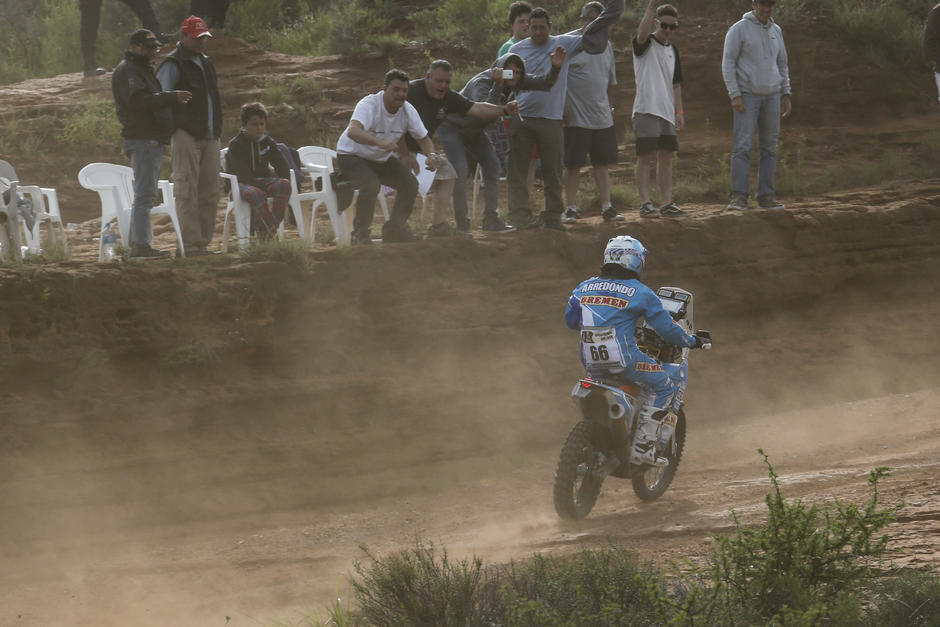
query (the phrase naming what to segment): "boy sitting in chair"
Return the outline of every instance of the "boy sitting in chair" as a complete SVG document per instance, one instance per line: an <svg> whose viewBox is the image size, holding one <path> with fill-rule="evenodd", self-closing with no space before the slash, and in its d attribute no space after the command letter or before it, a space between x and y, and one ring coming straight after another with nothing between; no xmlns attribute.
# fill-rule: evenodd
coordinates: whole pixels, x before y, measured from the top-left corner
<svg viewBox="0 0 940 627"><path fill-rule="evenodd" d="M284 216L291 192L290 180L290 167L272 138L266 133L267 111L263 104L255 102L243 105L241 112L242 127L239 133L230 140L225 161L225 172L238 176L240 196L251 205L251 233L262 239L268 239L275 235ZM273 198L273 203L269 206L268 197Z"/></svg>

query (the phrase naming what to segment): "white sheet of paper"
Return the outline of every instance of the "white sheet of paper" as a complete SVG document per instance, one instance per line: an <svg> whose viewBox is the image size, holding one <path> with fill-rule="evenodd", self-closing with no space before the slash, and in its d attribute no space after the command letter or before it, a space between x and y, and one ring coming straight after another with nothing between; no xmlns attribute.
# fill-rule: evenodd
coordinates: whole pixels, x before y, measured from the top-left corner
<svg viewBox="0 0 940 627"><path fill-rule="evenodd" d="M419 193L423 198L428 194L435 177L435 172L426 169L426 159L425 155L418 153L416 157L419 167L419 171L417 178L419 185Z"/></svg>

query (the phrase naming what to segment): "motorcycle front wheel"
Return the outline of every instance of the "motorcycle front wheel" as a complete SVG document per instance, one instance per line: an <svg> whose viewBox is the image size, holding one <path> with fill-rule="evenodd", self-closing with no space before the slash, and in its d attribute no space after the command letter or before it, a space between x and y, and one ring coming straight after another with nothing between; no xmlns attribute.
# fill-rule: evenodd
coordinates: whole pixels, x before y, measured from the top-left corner
<svg viewBox="0 0 940 627"><path fill-rule="evenodd" d="M641 468L634 467L632 478L632 485L635 492L642 500L651 501L658 499L667 489L671 483L676 473L684 447L686 435L686 423L684 412L681 408L677 416L676 428L673 436L660 454L669 460L669 465L662 467L653 467L645 466Z"/></svg>
<svg viewBox="0 0 940 627"><path fill-rule="evenodd" d="M579 520L585 518L593 507L599 494L602 482L595 478L593 472L597 466L599 454L592 441L595 425L587 421L581 421L574 426L564 443L555 473L553 492L554 505L557 513L562 519Z"/></svg>

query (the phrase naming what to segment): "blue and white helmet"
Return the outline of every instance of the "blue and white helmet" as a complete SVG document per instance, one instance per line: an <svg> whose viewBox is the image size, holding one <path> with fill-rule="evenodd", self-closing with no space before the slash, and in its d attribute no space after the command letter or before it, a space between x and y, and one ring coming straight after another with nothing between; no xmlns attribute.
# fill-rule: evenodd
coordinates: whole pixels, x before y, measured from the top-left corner
<svg viewBox="0 0 940 627"><path fill-rule="evenodd" d="M618 236L609 240L604 252L604 265L611 264L617 265L640 276L644 268L647 251L640 241L630 236Z"/></svg>

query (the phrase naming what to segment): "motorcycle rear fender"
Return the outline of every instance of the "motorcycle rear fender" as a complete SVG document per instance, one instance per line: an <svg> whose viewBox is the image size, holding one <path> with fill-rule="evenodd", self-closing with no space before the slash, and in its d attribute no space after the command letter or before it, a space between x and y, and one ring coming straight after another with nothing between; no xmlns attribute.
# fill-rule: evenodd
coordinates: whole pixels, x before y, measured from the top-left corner
<svg viewBox="0 0 940 627"><path fill-rule="evenodd" d="M585 418L590 420L603 422L629 419L633 416L635 399L619 388L599 382L593 379L580 379L572 391L572 396L578 403Z"/></svg>

